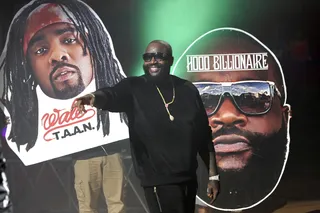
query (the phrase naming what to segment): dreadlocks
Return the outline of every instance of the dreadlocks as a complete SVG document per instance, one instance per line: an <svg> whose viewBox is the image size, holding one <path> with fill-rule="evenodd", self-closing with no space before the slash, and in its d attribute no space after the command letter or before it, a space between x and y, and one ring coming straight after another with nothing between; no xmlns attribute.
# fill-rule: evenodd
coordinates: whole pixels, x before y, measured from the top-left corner
<svg viewBox="0 0 320 213"><path fill-rule="evenodd" d="M109 87L114 85L124 78L120 72L120 68L112 53L110 41L105 29L101 23L84 3L78 0L35 0L32 4L27 6L13 21L8 34L6 46L6 54L0 66L4 71L4 91L2 96L5 100L5 104L11 114L12 120L12 130L9 138L17 144L19 151L20 145L27 144L27 151L34 146L37 139L38 127L38 99L36 93L36 87L38 84L35 79L27 59L24 55L23 50L24 35L28 17L31 12L41 4L50 3L54 3L58 4L72 21L83 39L84 44L83 49L85 55L87 48L90 53L97 88ZM97 129L100 129L102 123L104 136L109 134L110 128L109 112L99 110L97 113L98 125ZM120 112L120 118L121 122L128 123L126 115ZM73 16L77 20L73 20L68 11L71 11ZM88 34L87 35L85 29L87 29Z"/></svg>

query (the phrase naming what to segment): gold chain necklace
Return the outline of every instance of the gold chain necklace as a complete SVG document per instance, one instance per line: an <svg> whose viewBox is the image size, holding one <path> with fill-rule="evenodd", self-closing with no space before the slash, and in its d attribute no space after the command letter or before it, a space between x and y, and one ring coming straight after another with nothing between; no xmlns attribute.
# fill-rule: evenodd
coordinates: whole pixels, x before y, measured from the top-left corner
<svg viewBox="0 0 320 213"><path fill-rule="evenodd" d="M159 88L158 87L157 85L156 88L157 88L159 95L160 95L165 106L167 112L169 116L169 118L172 122L174 119L174 118L171 114L168 108L170 104L172 104L174 102L175 98L175 89L173 84L172 82L173 88L173 97L171 101L167 103L166 103L164 98Z"/></svg>

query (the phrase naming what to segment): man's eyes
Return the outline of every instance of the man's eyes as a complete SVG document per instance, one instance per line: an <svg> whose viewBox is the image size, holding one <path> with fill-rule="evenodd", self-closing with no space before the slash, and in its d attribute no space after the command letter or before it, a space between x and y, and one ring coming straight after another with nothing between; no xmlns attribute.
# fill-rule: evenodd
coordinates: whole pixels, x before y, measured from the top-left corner
<svg viewBox="0 0 320 213"><path fill-rule="evenodd" d="M46 52L47 50L47 48L40 48L36 50L35 53L35 54L40 55Z"/></svg>
<svg viewBox="0 0 320 213"><path fill-rule="evenodd" d="M69 44L75 43L77 40L76 38L66 38L65 40L64 38L64 43Z"/></svg>
<svg viewBox="0 0 320 213"><path fill-rule="evenodd" d="M41 55L48 51L49 48L45 47L40 47L36 48L35 54L37 55ZM66 38L65 40L64 38L62 42L65 44L73 44L77 42L77 39L75 38Z"/></svg>

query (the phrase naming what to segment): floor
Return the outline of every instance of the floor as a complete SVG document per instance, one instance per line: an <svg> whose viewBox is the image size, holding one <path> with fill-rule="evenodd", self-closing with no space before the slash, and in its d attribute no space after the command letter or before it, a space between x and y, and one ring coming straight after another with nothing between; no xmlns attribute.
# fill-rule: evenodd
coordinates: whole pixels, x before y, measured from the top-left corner
<svg viewBox="0 0 320 213"><path fill-rule="evenodd" d="M290 202L280 209L277 210L272 213L320 213L320 200L316 200L318 201L294 201Z"/></svg>

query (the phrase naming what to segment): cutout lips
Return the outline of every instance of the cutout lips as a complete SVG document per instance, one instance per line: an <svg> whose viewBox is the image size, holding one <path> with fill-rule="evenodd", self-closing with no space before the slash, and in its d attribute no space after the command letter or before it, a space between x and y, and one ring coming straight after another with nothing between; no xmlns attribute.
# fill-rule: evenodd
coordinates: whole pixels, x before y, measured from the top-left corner
<svg viewBox="0 0 320 213"><path fill-rule="evenodd" d="M220 153L223 154L241 152L250 150L251 148L249 141L244 137L232 134L233 135L223 135L216 138L213 141L216 153Z"/></svg>
<svg viewBox="0 0 320 213"><path fill-rule="evenodd" d="M70 79L76 72L77 71L73 68L64 66L59 68L53 73L52 78L54 81L58 81L60 82Z"/></svg>

